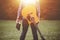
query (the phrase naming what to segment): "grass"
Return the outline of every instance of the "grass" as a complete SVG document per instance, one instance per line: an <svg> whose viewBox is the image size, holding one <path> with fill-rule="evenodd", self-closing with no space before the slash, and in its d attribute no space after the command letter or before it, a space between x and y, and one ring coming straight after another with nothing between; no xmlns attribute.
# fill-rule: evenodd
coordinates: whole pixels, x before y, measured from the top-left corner
<svg viewBox="0 0 60 40"><path fill-rule="evenodd" d="M40 21L39 25L38 25L41 32L45 38L47 40L60 40L60 20L40 20ZM0 40L19 40L22 30L22 25L20 31L17 30L15 26L16 24L14 20L0 20ZM29 25L29 29L26 36L26 40L32 40L33 38L30 26ZM38 35L39 40L41 40L40 35L39 37L39 32Z"/></svg>

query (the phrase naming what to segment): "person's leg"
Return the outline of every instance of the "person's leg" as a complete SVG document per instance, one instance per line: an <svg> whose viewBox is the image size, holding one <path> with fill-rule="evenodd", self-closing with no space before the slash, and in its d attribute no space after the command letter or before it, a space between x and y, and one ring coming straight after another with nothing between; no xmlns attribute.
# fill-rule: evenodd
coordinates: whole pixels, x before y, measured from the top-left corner
<svg viewBox="0 0 60 40"><path fill-rule="evenodd" d="M31 25L31 27L33 36L33 40L38 40L37 30L36 26L37 28L37 23L35 26L32 22Z"/></svg>
<svg viewBox="0 0 60 40"><path fill-rule="evenodd" d="M23 20L22 25L23 28L22 31L21 35L20 40L25 40L26 35L28 28L29 24L28 24L27 20Z"/></svg>

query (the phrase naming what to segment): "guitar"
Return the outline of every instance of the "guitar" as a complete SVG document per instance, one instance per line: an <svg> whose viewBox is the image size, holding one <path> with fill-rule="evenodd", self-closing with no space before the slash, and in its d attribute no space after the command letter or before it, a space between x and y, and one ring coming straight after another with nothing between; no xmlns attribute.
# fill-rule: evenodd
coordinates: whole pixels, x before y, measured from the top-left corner
<svg viewBox="0 0 60 40"><path fill-rule="evenodd" d="M39 19L37 15L36 7L34 6L27 6L29 7L24 7L22 10L22 14L23 18L24 18L28 21L29 25L31 23L35 23L39 22Z"/></svg>

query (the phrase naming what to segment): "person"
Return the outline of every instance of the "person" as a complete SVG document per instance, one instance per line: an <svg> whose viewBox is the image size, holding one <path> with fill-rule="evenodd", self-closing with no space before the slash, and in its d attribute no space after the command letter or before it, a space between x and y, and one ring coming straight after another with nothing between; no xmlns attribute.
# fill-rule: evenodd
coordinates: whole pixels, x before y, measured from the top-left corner
<svg viewBox="0 0 60 40"><path fill-rule="evenodd" d="M37 27L39 22L40 16L40 5L39 0L21 0L19 5L17 17L16 21L16 25L21 23L20 22L22 19L22 28L23 26L22 31L20 38L20 40L25 40L26 34L28 30L29 24L31 27L33 36L33 40L38 40L37 30L36 26ZM17 27L18 30L21 30L19 28L21 27ZM20 26L19 24L18 26Z"/></svg>

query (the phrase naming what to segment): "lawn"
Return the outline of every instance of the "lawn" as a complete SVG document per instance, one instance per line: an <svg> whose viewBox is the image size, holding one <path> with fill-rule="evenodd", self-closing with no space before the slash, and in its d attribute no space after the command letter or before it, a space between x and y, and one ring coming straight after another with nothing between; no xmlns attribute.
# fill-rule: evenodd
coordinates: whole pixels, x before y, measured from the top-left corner
<svg viewBox="0 0 60 40"><path fill-rule="evenodd" d="M40 22L38 26L42 34L45 38L47 40L60 40L60 20L40 20ZM15 26L16 24L14 20L0 20L0 40L19 40L22 30L22 25L20 31L17 30ZM29 25L29 29L26 36L26 40L32 40L33 38L30 26ZM39 37L39 32L38 35L39 40L41 40L40 35Z"/></svg>

